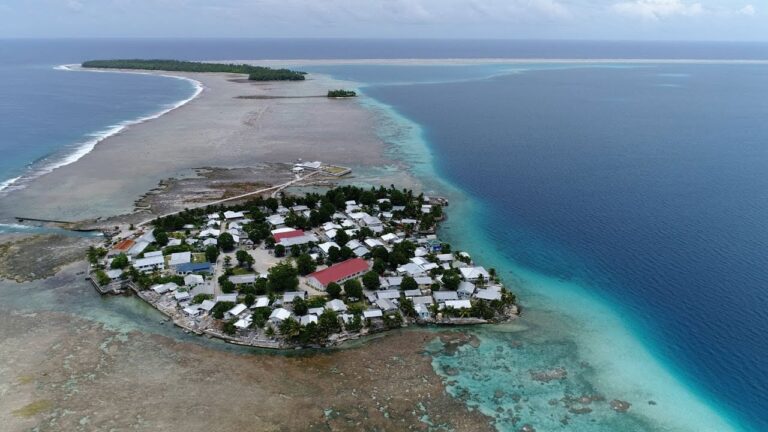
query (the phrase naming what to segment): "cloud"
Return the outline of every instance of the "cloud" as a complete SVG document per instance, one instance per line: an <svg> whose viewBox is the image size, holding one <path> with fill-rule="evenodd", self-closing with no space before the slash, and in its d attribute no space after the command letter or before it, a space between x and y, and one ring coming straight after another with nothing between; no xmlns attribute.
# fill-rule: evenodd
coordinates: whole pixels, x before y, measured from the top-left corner
<svg viewBox="0 0 768 432"><path fill-rule="evenodd" d="M680 16L697 16L706 13L706 10L701 3L686 3L681 0L635 0L614 4L611 8L612 10L623 15L649 20L656 21L671 17Z"/></svg>
<svg viewBox="0 0 768 432"><path fill-rule="evenodd" d="M747 4L742 8L738 10L738 13L742 15L748 16L752 16L756 15L756 11L755 7L751 4Z"/></svg>
<svg viewBox="0 0 768 432"><path fill-rule="evenodd" d="M66 4L66 7L70 10L75 12L79 12L83 10L84 9L84 5L81 1L77 0L68 0Z"/></svg>

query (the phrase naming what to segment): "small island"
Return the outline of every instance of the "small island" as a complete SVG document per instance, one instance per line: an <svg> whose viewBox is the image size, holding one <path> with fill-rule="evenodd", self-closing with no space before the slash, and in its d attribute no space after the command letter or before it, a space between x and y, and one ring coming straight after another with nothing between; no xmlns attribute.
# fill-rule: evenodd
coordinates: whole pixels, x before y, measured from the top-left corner
<svg viewBox="0 0 768 432"><path fill-rule="evenodd" d="M332 98L345 98L356 97L357 95L355 91L342 89L339 89L335 90L329 90L327 94L327 97Z"/></svg>
<svg viewBox="0 0 768 432"><path fill-rule="evenodd" d="M179 72L203 72L226 73L247 74L249 80L258 81L296 81L305 80L306 73L287 69L275 69L267 67L237 64L212 63L153 59L149 60L135 59L115 59L113 60L92 60L81 63L83 68L145 70Z"/></svg>
<svg viewBox="0 0 768 432"><path fill-rule="evenodd" d="M330 346L366 335L410 325L465 325L508 321L518 315L515 296L502 284L495 270L477 265L467 252L458 251L436 237L436 229L445 216L446 200L392 187L364 188L344 185L320 194L260 196L238 204L210 206L186 210L150 221L152 225L131 230L113 238L106 247L89 249L90 279L101 293L134 293L159 310L177 325L189 331L243 345L278 349Z"/></svg>

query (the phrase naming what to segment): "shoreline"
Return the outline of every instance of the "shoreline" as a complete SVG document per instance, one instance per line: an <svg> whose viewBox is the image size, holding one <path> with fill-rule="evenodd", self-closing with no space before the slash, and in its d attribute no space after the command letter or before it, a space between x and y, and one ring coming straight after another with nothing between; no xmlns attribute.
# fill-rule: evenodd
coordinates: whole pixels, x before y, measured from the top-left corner
<svg viewBox="0 0 768 432"><path fill-rule="evenodd" d="M26 168L26 173L4 181L0 185L0 198L12 190L17 190L23 187L21 183L33 181L37 178L52 172L57 169L76 162L94 150L98 144L107 139L122 132L129 127L157 119L185 105L200 96L204 89L204 85L199 81L188 77L176 76L164 74L153 74L148 72L116 71L105 71L80 68L75 64L54 66L54 70L73 72L97 72L132 73L142 75L154 75L186 81L193 85L194 91L191 96L175 103L170 107L162 109L155 113L133 119L122 121L97 132L89 133L93 138L80 143L67 154L63 154L59 159L38 167L33 163ZM41 160L44 161L58 152L54 152Z"/></svg>

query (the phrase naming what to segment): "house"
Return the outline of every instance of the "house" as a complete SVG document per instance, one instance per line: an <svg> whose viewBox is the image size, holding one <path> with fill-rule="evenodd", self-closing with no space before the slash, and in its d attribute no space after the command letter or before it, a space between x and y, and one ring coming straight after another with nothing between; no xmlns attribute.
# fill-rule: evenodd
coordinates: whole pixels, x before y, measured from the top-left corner
<svg viewBox="0 0 768 432"><path fill-rule="evenodd" d="M177 275L184 275L196 273L201 273L212 274L212 264L207 262L198 263L194 263L190 262L185 264L177 265L175 269Z"/></svg>
<svg viewBox="0 0 768 432"><path fill-rule="evenodd" d="M476 298L481 300L492 301L502 300L502 294L500 290L486 289L479 289L475 295L475 299Z"/></svg>
<svg viewBox="0 0 768 432"><path fill-rule="evenodd" d="M193 297L200 294L213 295L214 293L214 289L211 283L202 283L190 288L190 295Z"/></svg>
<svg viewBox="0 0 768 432"><path fill-rule="evenodd" d="M196 307L188 306L183 309L184 313L191 317L195 317L199 315L200 314L200 310Z"/></svg>
<svg viewBox="0 0 768 432"><path fill-rule="evenodd" d="M318 242L318 238L313 234L297 230L293 231L299 231L300 235L294 233L287 235L282 235L278 234L279 239L280 240L276 239L276 244L280 244L287 248L288 248L294 245L300 245L307 244L313 242Z"/></svg>
<svg viewBox="0 0 768 432"><path fill-rule="evenodd" d="M356 239L352 239L345 244L345 246L353 250L359 247L363 246L361 242L360 241Z"/></svg>
<svg viewBox="0 0 768 432"><path fill-rule="evenodd" d="M396 234L392 233L387 233L389 234L385 234L380 237L384 242L391 243L398 239L398 237Z"/></svg>
<svg viewBox="0 0 768 432"><path fill-rule="evenodd" d="M204 311L206 312L210 312L216 304L218 302L210 300L209 300L205 300L200 304L199 309Z"/></svg>
<svg viewBox="0 0 768 432"><path fill-rule="evenodd" d="M391 289L389 290L380 290L376 292L377 298L380 299L398 299L400 296L400 291L396 289Z"/></svg>
<svg viewBox="0 0 768 432"><path fill-rule="evenodd" d="M254 303L251 307L252 309L267 307L269 306L269 298L266 296L260 296L256 298Z"/></svg>
<svg viewBox="0 0 768 432"><path fill-rule="evenodd" d="M400 274L406 274L412 276L420 276L426 274L422 267L412 262L398 267L396 271Z"/></svg>
<svg viewBox="0 0 768 432"><path fill-rule="evenodd" d="M365 256L365 255L369 253L369 251L366 247L362 246L361 246L354 249L353 250L354 255L359 258L361 258Z"/></svg>
<svg viewBox="0 0 768 432"><path fill-rule="evenodd" d="M203 241L203 245L206 246L216 246L218 245L218 241L217 238L207 238Z"/></svg>
<svg viewBox="0 0 768 432"><path fill-rule="evenodd" d="M285 304L292 303L296 298L300 298L305 299L308 297L308 293L305 291L298 291L294 292L284 292L282 301L284 305Z"/></svg>
<svg viewBox="0 0 768 432"><path fill-rule="evenodd" d="M435 301L439 303L449 301L458 300L458 294L454 291L436 291L432 293Z"/></svg>
<svg viewBox="0 0 768 432"><path fill-rule="evenodd" d="M406 290L402 293L406 296L404 297L417 297L422 295L422 293L420 289L415 289L413 290Z"/></svg>
<svg viewBox="0 0 768 432"><path fill-rule="evenodd" d="M335 312L343 312L347 311L347 307L345 303L341 300L337 299L335 299L326 303L325 308L331 310Z"/></svg>
<svg viewBox="0 0 768 432"><path fill-rule="evenodd" d="M156 270L165 270L165 258L161 255L162 256L157 256L141 258L137 259L132 263L133 267L142 272L150 272Z"/></svg>
<svg viewBox="0 0 768 432"><path fill-rule="evenodd" d="M279 215L272 215L266 218L267 222L274 227L279 227L284 225L285 223L285 218L282 216L278 214Z"/></svg>
<svg viewBox="0 0 768 432"><path fill-rule="evenodd" d="M225 302L236 303L237 301L237 294L221 294L223 295L218 295L216 298L216 302Z"/></svg>
<svg viewBox="0 0 768 432"><path fill-rule="evenodd" d="M449 300L445 301L445 307L459 310L462 309L471 309L472 306L469 300Z"/></svg>
<svg viewBox="0 0 768 432"><path fill-rule="evenodd" d="M151 289L153 291L158 294L163 294L170 291L176 290L179 286L175 283L170 283L154 285Z"/></svg>
<svg viewBox="0 0 768 432"><path fill-rule="evenodd" d="M323 253L327 255L332 247L335 247L340 250L341 249L337 243L333 242L327 242L319 245L318 246L323 252Z"/></svg>
<svg viewBox="0 0 768 432"><path fill-rule="evenodd" d="M436 257L439 262L442 263L448 263L453 262L454 258L452 254L438 254Z"/></svg>
<svg viewBox="0 0 768 432"><path fill-rule="evenodd" d="M173 239L169 239L167 246L179 246L183 244L183 240L175 238L171 238Z"/></svg>
<svg viewBox="0 0 768 432"><path fill-rule="evenodd" d="M176 291L174 294L174 298L179 302L181 302L188 301L191 297L188 291Z"/></svg>
<svg viewBox="0 0 768 432"><path fill-rule="evenodd" d="M463 278L468 281L477 281L481 279L487 281L491 278L489 274L483 267L463 267L459 269Z"/></svg>
<svg viewBox="0 0 768 432"><path fill-rule="evenodd" d="M382 288L391 289L399 289L400 285L402 284L403 278L404 277L392 277L380 278L381 282L381 286Z"/></svg>
<svg viewBox="0 0 768 432"><path fill-rule="evenodd" d="M380 241L381 240L370 238L364 240L365 245L372 249L379 246L385 246L385 244Z"/></svg>
<svg viewBox="0 0 768 432"><path fill-rule="evenodd" d="M414 305L419 304L430 305L434 304L432 296L417 296L412 298Z"/></svg>
<svg viewBox="0 0 768 432"><path fill-rule="evenodd" d="M420 288L424 289L425 288L430 288L434 281L431 277L422 276L420 277L415 277L414 279Z"/></svg>
<svg viewBox="0 0 768 432"><path fill-rule="evenodd" d="M424 304L417 304L413 306L415 310L418 318L423 320L427 319L431 319L432 315L428 307Z"/></svg>
<svg viewBox="0 0 768 432"><path fill-rule="evenodd" d="M475 290L475 286L472 282L462 281L459 285L457 291L458 297L461 299L468 299L474 294Z"/></svg>
<svg viewBox="0 0 768 432"><path fill-rule="evenodd" d="M225 219L230 220L243 219L245 216L243 212L229 211L225 211L224 214Z"/></svg>
<svg viewBox="0 0 768 432"><path fill-rule="evenodd" d="M284 239L295 237L300 237L305 235L304 231L300 230L292 229L287 229L282 229L272 231L272 236L276 244L278 244Z"/></svg>
<svg viewBox="0 0 768 432"><path fill-rule="evenodd" d="M142 253L150 244L150 242L142 240L139 240L128 250L127 255L132 256L136 256Z"/></svg>
<svg viewBox="0 0 768 432"><path fill-rule="evenodd" d="M319 316L325 311L325 307L317 307L313 308L309 308L308 311L309 314L313 314Z"/></svg>
<svg viewBox="0 0 768 432"><path fill-rule="evenodd" d="M375 305L385 312L397 310L397 306L390 300L386 298L378 298L380 299L376 300Z"/></svg>
<svg viewBox="0 0 768 432"><path fill-rule="evenodd" d="M239 320L233 325L237 328L241 330L248 328L251 325L252 321L252 315L249 314Z"/></svg>
<svg viewBox="0 0 768 432"><path fill-rule="evenodd" d="M221 233L220 229L208 228L204 230L203 230L199 233L197 237L199 238L212 237L216 237L217 239Z"/></svg>
<svg viewBox="0 0 768 432"><path fill-rule="evenodd" d="M258 277L254 274L245 274L243 275L235 275L229 276L228 280L232 283L237 286L241 285L254 283Z"/></svg>
<svg viewBox="0 0 768 432"><path fill-rule="evenodd" d="M299 318L299 322L301 326L305 326L311 323L313 323L317 324L318 320L318 316L317 315L307 314L309 315L300 316Z"/></svg>
<svg viewBox="0 0 768 432"><path fill-rule="evenodd" d="M383 314L382 310L378 309L370 309L363 311L363 317L366 319L382 318Z"/></svg>
<svg viewBox="0 0 768 432"><path fill-rule="evenodd" d="M291 317L291 312L283 308L278 308L273 310L269 317L269 321L274 324L278 325L287 319Z"/></svg>
<svg viewBox="0 0 768 432"><path fill-rule="evenodd" d="M105 273L112 281L121 277L123 273L123 270L119 269L113 269L111 270L107 270Z"/></svg>
<svg viewBox="0 0 768 432"><path fill-rule="evenodd" d="M187 286L194 286L199 285L204 283L204 278L200 275L190 274L184 277L184 284Z"/></svg>
<svg viewBox="0 0 768 432"><path fill-rule="evenodd" d="M240 303L235 306L226 312L225 313L225 318L227 319L231 319L235 317L237 317L244 312L247 308L248 307L244 304Z"/></svg>
<svg viewBox="0 0 768 432"><path fill-rule="evenodd" d="M308 284L318 289L324 290L331 282L341 284L351 279L361 276L369 270L368 262L359 258L353 258L324 269L313 273L307 276L307 280Z"/></svg>

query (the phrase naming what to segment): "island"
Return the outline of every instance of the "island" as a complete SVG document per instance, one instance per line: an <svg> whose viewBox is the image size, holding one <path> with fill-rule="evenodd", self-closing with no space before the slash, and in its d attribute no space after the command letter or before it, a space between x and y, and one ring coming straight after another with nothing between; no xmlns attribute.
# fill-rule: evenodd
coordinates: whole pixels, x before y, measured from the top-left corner
<svg viewBox="0 0 768 432"><path fill-rule="evenodd" d="M221 204L189 209L160 217L112 238L105 246L88 249L89 277L96 288L104 294L135 293L187 331L218 338L237 344L278 349L333 346L362 336L410 325L464 325L503 322L517 317L516 297L502 283L495 269L477 265L466 251L455 250L436 236L436 229L445 217L446 199L426 196L392 186L366 189L354 186L337 186L323 193L311 192L296 196L281 192L227 205Z"/></svg>
<svg viewBox="0 0 768 432"><path fill-rule="evenodd" d="M148 60L140 59L114 59L112 60L92 60L83 62L81 66L87 68L133 70L145 70L179 72L205 72L224 73L247 74L249 80L258 81L296 81L305 80L306 72L296 71L283 68L279 69L241 64L210 63L173 60L152 59Z"/></svg>
<svg viewBox="0 0 768 432"><path fill-rule="evenodd" d="M332 98L343 98L356 97L357 95L355 91L342 89L339 89L335 90L329 90L327 94L327 97Z"/></svg>

